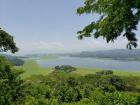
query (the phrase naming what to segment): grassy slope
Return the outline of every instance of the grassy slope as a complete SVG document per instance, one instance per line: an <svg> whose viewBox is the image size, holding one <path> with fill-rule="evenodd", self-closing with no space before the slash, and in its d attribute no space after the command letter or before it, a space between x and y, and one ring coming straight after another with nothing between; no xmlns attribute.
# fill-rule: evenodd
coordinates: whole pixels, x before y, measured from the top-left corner
<svg viewBox="0 0 140 105"><path fill-rule="evenodd" d="M30 59L26 59L24 65L19 67L15 67L18 69L22 69L24 72L22 76L22 78L26 78L29 77L33 75L46 75L54 70L50 69L52 68L47 68L43 67L36 62L36 61L32 59L28 60ZM57 57L59 56L49 55L45 55L47 56L43 56L39 59L46 60L51 60L59 58Z"/></svg>
<svg viewBox="0 0 140 105"><path fill-rule="evenodd" d="M24 78L28 77L32 75L46 75L52 71L52 69L43 67L40 66L36 61L32 60L26 60L24 65L22 67L18 67L18 68L23 70L24 71L25 71L22 76Z"/></svg>
<svg viewBox="0 0 140 105"><path fill-rule="evenodd" d="M77 70L72 73L82 74L81 75L91 74L95 74L97 72L102 70L103 69L89 68L78 68ZM122 76L140 76L140 72L138 71L128 71L118 70L114 70L114 74Z"/></svg>

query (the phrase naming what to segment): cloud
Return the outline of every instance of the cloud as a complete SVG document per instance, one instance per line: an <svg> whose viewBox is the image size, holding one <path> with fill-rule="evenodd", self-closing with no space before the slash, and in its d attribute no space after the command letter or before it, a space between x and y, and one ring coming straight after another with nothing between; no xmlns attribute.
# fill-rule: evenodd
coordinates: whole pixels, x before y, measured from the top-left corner
<svg viewBox="0 0 140 105"><path fill-rule="evenodd" d="M23 42L17 43L17 46L18 44L20 49L19 53L42 53L49 52L53 52L61 50L65 49L64 48L63 44L59 42L52 42L40 41L36 41L34 42L25 42L27 43Z"/></svg>
<svg viewBox="0 0 140 105"><path fill-rule="evenodd" d="M81 40L75 39L77 40L66 40L62 42L58 41L52 42L54 41L42 41L44 40L39 41L25 42L21 42L17 43L17 46L18 44L20 49L19 54L27 53L25 54L30 53L65 53L72 52L89 51L105 50L112 49L125 49L128 42L125 38L118 38L118 40L117 40L113 43L106 43L106 41L105 40L101 38L97 39L87 38L88 39ZM140 48L140 42L137 43L139 44L138 48Z"/></svg>

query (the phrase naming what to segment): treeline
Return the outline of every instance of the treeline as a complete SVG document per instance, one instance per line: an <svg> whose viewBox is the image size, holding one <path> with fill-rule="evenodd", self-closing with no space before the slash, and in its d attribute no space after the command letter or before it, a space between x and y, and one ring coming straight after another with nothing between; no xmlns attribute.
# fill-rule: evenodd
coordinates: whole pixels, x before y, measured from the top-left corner
<svg viewBox="0 0 140 105"><path fill-rule="evenodd" d="M26 57L13 56L2 54L0 54L0 56L4 56L10 63L11 61L11 65L12 64L15 66L22 66L24 64L24 60L21 59L26 58Z"/></svg>
<svg viewBox="0 0 140 105"><path fill-rule="evenodd" d="M13 58L15 59L9 59L9 60L13 65L18 66L22 66L24 64L24 60L17 58Z"/></svg>
<svg viewBox="0 0 140 105"><path fill-rule="evenodd" d="M4 58L0 58L0 105L139 105L140 103L140 85L139 87L140 81L140 77L125 77L118 76L113 74L113 71L107 70L109 71L102 71L98 72L95 74L90 74L83 76L76 74L73 73L73 69L75 70L77 69L71 66L66 66L64 65L55 67L54 71L49 74L45 76L41 75L35 75L25 79L24 80L20 78L21 71L13 70L10 65Z"/></svg>
<svg viewBox="0 0 140 105"><path fill-rule="evenodd" d="M75 54L69 54L69 56L74 57L88 57L93 58L91 57L96 58L108 58L118 60L133 60L140 61L140 49L126 50L128 49L120 49L116 50L110 50L102 51L98 51L92 52L94 51L87 51Z"/></svg>

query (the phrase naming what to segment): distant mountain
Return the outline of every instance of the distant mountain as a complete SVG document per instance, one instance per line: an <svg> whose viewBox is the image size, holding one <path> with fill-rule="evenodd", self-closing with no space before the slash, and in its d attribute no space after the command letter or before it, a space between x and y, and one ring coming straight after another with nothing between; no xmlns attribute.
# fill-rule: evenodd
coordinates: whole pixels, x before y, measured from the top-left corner
<svg viewBox="0 0 140 105"><path fill-rule="evenodd" d="M74 57L87 57L102 58L107 58L119 60L136 60L140 61L140 49L135 49L131 50L125 49L120 49L118 50L112 50L98 51L93 52L91 51L85 51L80 53L74 54L69 54L69 56Z"/></svg>
<svg viewBox="0 0 140 105"><path fill-rule="evenodd" d="M16 66L20 66L24 64L24 60L21 58L25 58L23 57L17 56L13 56L4 54L0 54L0 56L3 56L7 58L5 59L8 59L12 64Z"/></svg>

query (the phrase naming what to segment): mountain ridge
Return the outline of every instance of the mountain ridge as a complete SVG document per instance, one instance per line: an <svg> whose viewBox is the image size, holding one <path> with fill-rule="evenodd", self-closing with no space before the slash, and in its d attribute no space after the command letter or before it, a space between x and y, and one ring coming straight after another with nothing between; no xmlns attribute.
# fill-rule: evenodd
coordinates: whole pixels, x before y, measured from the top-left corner
<svg viewBox="0 0 140 105"><path fill-rule="evenodd" d="M125 49L118 49L116 50L109 50L95 51L84 51L80 53L75 54L71 54L68 56L73 57L83 57L98 58L108 58L118 60L136 60L140 61L140 49L135 49L131 50Z"/></svg>

